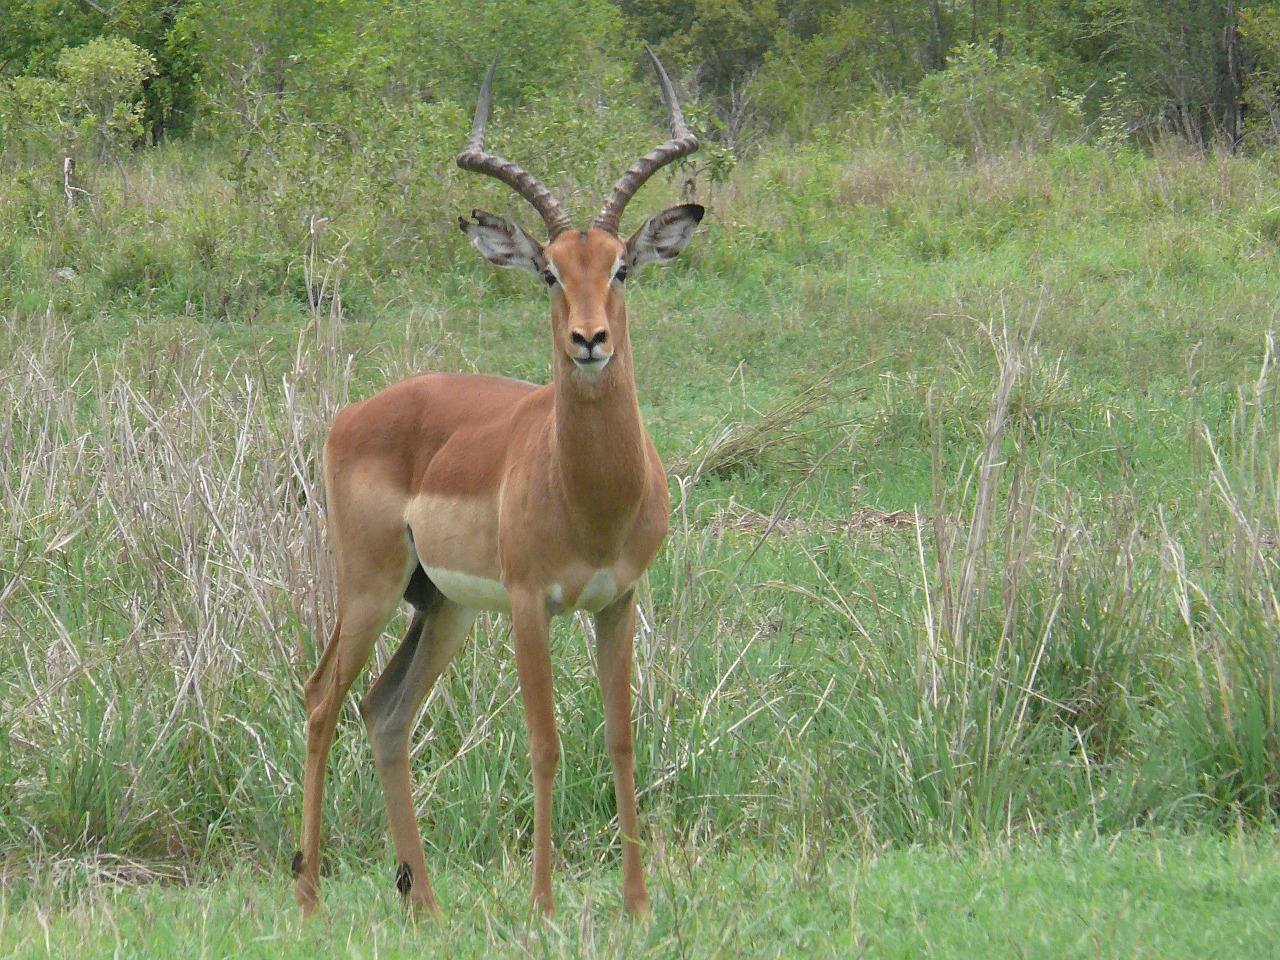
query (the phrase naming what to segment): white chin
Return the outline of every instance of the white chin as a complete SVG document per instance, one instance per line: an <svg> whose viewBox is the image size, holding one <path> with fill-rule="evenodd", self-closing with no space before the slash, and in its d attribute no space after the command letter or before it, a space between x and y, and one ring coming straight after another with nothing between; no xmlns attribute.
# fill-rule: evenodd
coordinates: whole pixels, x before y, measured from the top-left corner
<svg viewBox="0 0 1280 960"><path fill-rule="evenodd" d="M575 368L578 375L586 379L591 380L597 379L603 372L611 359L611 356L602 359L585 361L574 359Z"/></svg>

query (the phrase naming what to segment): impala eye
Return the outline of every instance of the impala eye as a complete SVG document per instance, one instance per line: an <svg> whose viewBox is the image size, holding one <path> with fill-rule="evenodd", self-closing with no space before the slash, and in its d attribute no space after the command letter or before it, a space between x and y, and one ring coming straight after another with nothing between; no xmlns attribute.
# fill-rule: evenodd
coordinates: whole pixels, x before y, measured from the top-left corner
<svg viewBox="0 0 1280 960"><path fill-rule="evenodd" d="M625 282L628 275L628 268L626 264L622 264L618 269L615 275L614 279L621 283Z"/></svg>
<svg viewBox="0 0 1280 960"><path fill-rule="evenodd" d="M543 279L549 287L554 285L557 281L553 272L549 269L543 271Z"/></svg>

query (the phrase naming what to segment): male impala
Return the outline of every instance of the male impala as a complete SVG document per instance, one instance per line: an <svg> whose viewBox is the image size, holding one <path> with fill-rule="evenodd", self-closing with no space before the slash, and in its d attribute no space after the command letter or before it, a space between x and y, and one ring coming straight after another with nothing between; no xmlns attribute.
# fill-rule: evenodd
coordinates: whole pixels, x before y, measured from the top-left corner
<svg viewBox="0 0 1280 960"><path fill-rule="evenodd" d="M397 887L413 906L437 912L411 794L408 744L420 704L458 649L479 609L511 612L516 662L528 730L534 782L533 906L550 916L554 911L551 883L551 793L560 751L553 709L549 617L582 609L594 613L598 667L621 837L624 903L634 914L647 911L634 784L630 689L635 613L634 586L660 547L668 528L669 501L664 470L638 410L623 288L627 274L650 262L670 260L685 247L705 210L690 203L654 215L625 242L618 235L619 218L631 197L656 170L697 149L664 69L650 51L673 131L672 139L641 158L621 177L590 230L577 231L547 188L520 167L483 149L496 57L482 85L471 138L458 164L506 183L540 212L550 237L543 245L510 220L479 211L458 224L491 263L530 271L544 279L550 292L554 382L546 386L482 375L421 374L337 413L328 438L324 458L330 535L337 568L337 622L315 671L306 684L307 746L303 808L303 849L295 856L296 898L306 916L318 902L322 802L326 765L341 704L402 597L415 608L400 648L360 704L386 802L398 866Z"/></svg>

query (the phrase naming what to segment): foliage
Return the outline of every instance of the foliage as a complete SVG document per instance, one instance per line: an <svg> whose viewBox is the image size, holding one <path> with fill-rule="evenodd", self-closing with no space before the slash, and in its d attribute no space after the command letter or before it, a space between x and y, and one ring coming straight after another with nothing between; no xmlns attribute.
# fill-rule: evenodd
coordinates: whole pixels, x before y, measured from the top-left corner
<svg viewBox="0 0 1280 960"><path fill-rule="evenodd" d="M471 102L485 66L498 53L503 64L494 87L498 103L570 91L584 64L594 63L602 50L616 51L622 26L611 5L590 0L461 6L440 0L370 2L335 5L314 2L266 4L245 0L214 4L197 0L188 12L190 29L196 37L222 37L216 57L209 57L203 83L222 106L248 125L259 102L278 98L298 118L348 127L361 115L399 110L415 102Z"/></svg>
<svg viewBox="0 0 1280 960"><path fill-rule="evenodd" d="M60 52L68 46L79 46L100 35L100 19L87 4L65 3L60 0L7 0L3 8L4 29L0 33L0 78L12 75L48 76L52 74Z"/></svg>
<svg viewBox="0 0 1280 960"><path fill-rule="evenodd" d="M0 81L0 137L6 152L17 152L21 147L36 146L43 151L55 150L62 146L62 136L70 111L69 92L65 83L40 77L18 77L6 83Z"/></svg>
<svg viewBox="0 0 1280 960"><path fill-rule="evenodd" d="M58 57L57 71L65 87L65 100L70 109L65 124L74 143L96 148L101 154L116 155L140 138L143 132L143 84L154 73L155 63L150 54L130 41L119 38L97 38L81 46L64 49Z"/></svg>
<svg viewBox="0 0 1280 960"><path fill-rule="evenodd" d="M203 97L207 94L201 74L215 57L226 56L217 48L221 31L202 32L195 18L199 0L115 0L103 28L104 34L128 39L149 52L155 68L144 89L144 124L153 143L167 134L182 134L190 131Z"/></svg>
<svg viewBox="0 0 1280 960"><path fill-rule="evenodd" d="M972 159L1026 149L1056 140L1062 141L1082 126L1078 103L1054 96L1047 74L1038 64L1010 57L998 58L991 47L970 45L958 50L947 69L927 75L920 83L916 96L922 130L935 141Z"/></svg>
<svg viewBox="0 0 1280 960"><path fill-rule="evenodd" d="M798 136L868 96L874 87L889 93L912 91L926 75L945 69L973 45L990 48L998 58L1024 58L1043 66L1052 85L1079 98L1090 121L1107 112L1113 139L1119 117L1126 122L1125 136L1151 136L1154 128L1170 129L1199 142L1218 136L1238 139L1243 87L1267 105L1276 99L1250 49L1241 45L1236 4L1207 4L1192 0L1161 4L1152 0L1119 0L1082 4L1064 0L1033 4L1010 4L994 0L949 5L932 0L846 0L813 4L668 3L652 0L622 5L640 35L663 39L663 49L683 55L728 116L738 106L729 93L757 78L759 107L765 117ZM1269 16L1267 4L1239 11L1241 29L1257 31L1257 18Z"/></svg>
<svg viewBox="0 0 1280 960"><path fill-rule="evenodd" d="M46 151L71 151L83 148L99 156L119 156L143 135L143 86L153 74L155 63L147 52L122 38L95 38L80 46L62 49L56 63L57 80L28 75L0 83L0 129L8 146Z"/></svg>
<svg viewBox="0 0 1280 960"><path fill-rule="evenodd" d="M504 62L499 96L508 102L574 93L577 71L584 63L601 72L637 66L634 39L648 40L715 112L720 129L732 147L754 142L768 124L802 137L877 94L912 93L924 78L970 57L969 48L991 49L998 60L1040 64L1052 89L1077 98L1087 121L1098 120L1109 143L1171 130L1200 143L1221 136L1237 144L1248 122L1258 134L1276 105L1273 5L1143 0L1014 4L991 0L955 4L929 0L693 0L587 0L459 6L439 0L352 0L341 4L192 0L121 0L64 7L49 0L13 0L15 10L0 44L0 74L50 77L61 51L97 36L127 39L148 51L156 68L144 91L146 125L152 141L234 119L251 125L265 100L284 99L294 116L350 128L354 116L401 110L416 102L466 102L490 53L501 50Z"/></svg>
<svg viewBox="0 0 1280 960"><path fill-rule="evenodd" d="M1250 129L1266 142L1273 143L1280 141L1280 97L1276 96L1280 88L1280 11L1274 4L1263 4L1240 10L1240 32L1245 46L1255 61L1256 69L1249 74L1244 84L1243 101L1249 113L1247 119Z"/></svg>
<svg viewBox="0 0 1280 960"><path fill-rule="evenodd" d="M760 64L782 26L782 20L776 0L695 0L686 6L687 27L671 34L659 47L660 52L674 54L673 58L697 68L702 82L711 90L718 93L727 92L734 83L741 83L749 77L751 66Z"/></svg>
<svg viewBox="0 0 1280 960"><path fill-rule="evenodd" d="M828 15L820 29L807 36L791 31L783 33L763 61L758 82L762 110L770 120L780 123L796 135L802 135L811 124L847 110L878 92L903 91L919 82L936 58L929 18L920 11L909 11L897 0L871 0L857 4L842 4Z"/></svg>

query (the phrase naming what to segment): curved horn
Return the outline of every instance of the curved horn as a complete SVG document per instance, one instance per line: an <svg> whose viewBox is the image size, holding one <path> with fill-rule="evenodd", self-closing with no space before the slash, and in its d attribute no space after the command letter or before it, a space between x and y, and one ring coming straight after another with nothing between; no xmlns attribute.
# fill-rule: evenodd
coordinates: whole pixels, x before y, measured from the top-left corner
<svg viewBox="0 0 1280 960"><path fill-rule="evenodd" d="M457 165L463 169L491 176L509 186L532 205L542 217L552 239L571 228L571 222L551 193L541 182L515 163L485 151L485 138L490 105L492 80L498 63L496 54L482 84L471 135L466 147L457 160Z"/></svg>
<svg viewBox="0 0 1280 960"><path fill-rule="evenodd" d="M700 147L697 138L689 129L684 119L669 77L651 48L646 43L646 51L656 71L662 95L667 108L673 137L639 159L620 178L596 219L595 226L616 235L623 210L637 191L658 169L694 152Z"/></svg>

